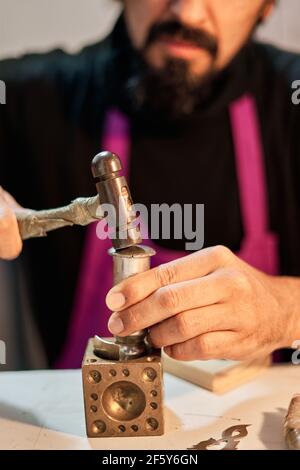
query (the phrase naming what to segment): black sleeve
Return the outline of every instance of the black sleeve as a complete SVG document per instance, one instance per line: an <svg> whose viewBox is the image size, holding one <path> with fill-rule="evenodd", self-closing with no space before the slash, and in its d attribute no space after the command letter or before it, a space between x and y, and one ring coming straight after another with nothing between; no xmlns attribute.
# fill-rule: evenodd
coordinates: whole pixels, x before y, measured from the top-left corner
<svg viewBox="0 0 300 470"><path fill-rule="evenodd" d="M0 61L0 79L6 83L7 100L5 105L0 105L0 184L11 193L22 206L37 209L56 207L69 203L75 197L92 195L96 192L90 168L91 159L100 148L101 131L101 120L94 119L93 108L101 110L96 101L93 85L94 77L95 51L81 52L73 56L60 51L54 51L47 54L26 56L19 59ZM50 362L54 361L62 347L66 335L80 263L80 258L85 232L81 226L52 232L44 239L26 240L20 260L25 273L26 282L35 318ZM99 128L92 132L92 122Z"/></svg>
<svg viewBox="0 0 300 470"><path fill-rule="evenodd" d="M77 162L77 171L71 164L74 151L83 155L87 145L87 153L92 139L99 139L100 147L100 134L103 104L103 81L105 76L103 64L105 60L105 42L101 42L86 48L74 55L58 50L43 54L34 54L15 59L0 61L0 79L6 83L6 104L0 106L0 184L15 196L23 206L33 207L38 193L42 207L65 203L61 196L66 191L66 197L74 197L78 191L84 191L84 186L72 185L72 179L78 181L80 162ZM90 176L89 162L83 168L86 173L87 181ZM42 195L52 194L49 199ZM55 198L55 184L58 192ZM99 73L94 70L99 66Z"/></svg>
<svg viewBox="0 0 300 470"><path fill-rule="evenodd" d="M5 83L6 91L6 104L0 105L0 184L13 194L17 198L21 198L20 203L25 205L29 203L26 199L26 195L31 178L35 172L34 161L36 152L40 151L40 158L46 155L44 151L46 144L43 140L46 136L44 129L50 125L49 121L56 120L62 115L64 102L60 101L69 80L65 72L68 55L61 51L54 51L47 54L28 55L18 59L9 59L0 62L0 79Z"/></svg>

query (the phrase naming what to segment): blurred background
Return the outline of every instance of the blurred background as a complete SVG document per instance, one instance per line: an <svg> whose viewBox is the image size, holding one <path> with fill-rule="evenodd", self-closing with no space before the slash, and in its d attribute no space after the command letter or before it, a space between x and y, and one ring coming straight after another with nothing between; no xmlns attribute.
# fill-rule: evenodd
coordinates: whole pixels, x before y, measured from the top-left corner
<svg viewBox="0 0 300 470"><path fill-rule="evenodd" d="M0 0L0 57L15 56L30 50L44 51L59 46L74 51L80 48L84 45L98 40L109 31L119 11L119 3L114 0ZM295 50L300 52L300 30L299 26L300 0L280 0L276 11L271 20L260 28L259 37L264 40L270 41L283 47Z"/></svg>

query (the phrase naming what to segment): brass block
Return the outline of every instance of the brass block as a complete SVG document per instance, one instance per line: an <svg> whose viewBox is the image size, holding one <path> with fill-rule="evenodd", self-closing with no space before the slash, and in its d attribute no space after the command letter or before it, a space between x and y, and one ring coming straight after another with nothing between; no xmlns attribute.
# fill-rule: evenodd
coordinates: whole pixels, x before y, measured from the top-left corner
<svg viewBox="0 0 300 470"><path fill-rule="evenodd" d="M150 355L134 360L124 362L101 359L93 353L93 340L89 339L82 367L83 386L87 435L91 437L121 437L154 436L162 435L164 431L163 402L163 387L162 364L160 351L154 351Z"/></svg>

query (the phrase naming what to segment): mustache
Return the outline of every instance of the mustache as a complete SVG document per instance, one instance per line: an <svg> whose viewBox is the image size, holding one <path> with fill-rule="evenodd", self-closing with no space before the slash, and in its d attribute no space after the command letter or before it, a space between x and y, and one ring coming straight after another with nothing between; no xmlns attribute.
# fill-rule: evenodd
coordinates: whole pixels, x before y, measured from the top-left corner
<svg viewBox="0 0 300 470"><path fill-rule="evenodd" d="M168 22L158 23L152 26L150 30L146 41L145 50L157 40L163 36L180 40L188 42L192 45L207 50L214 59L217 55L218 51L218 43L216 38L207 32L201 29L197 29L184 25L178 21L174 20Z"/></svg>

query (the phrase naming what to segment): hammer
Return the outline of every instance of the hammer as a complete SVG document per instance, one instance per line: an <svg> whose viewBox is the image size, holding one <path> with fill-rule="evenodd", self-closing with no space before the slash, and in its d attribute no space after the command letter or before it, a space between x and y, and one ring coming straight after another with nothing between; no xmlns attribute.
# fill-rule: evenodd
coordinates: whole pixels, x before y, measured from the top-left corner
<svg viewBox="0 0 300 470"><path fill-rule="evenodd" d="M119 158L116 154L109 152L102 152L93 159L92 166L92 171L93 175L97 180L96 186L98 191L98 195L90 198L80 198L76 199L66 206L58 208L46 210L36 211L29 209L16 210L16 213L20 234L23 240L36 237L44 237L50 231L69 226L78 225L85 226L105 218L101 204L104 207L108 205L115 210L116 219L112 221L108 221L115 233L115 237L112 240L113 247L118 250L130 247L138 244L142 242L139 229L136 223L137 218L133 210L133 203L127 182L124 176L120 176L119 172L123 169Z"/></svg>

